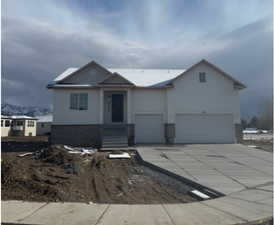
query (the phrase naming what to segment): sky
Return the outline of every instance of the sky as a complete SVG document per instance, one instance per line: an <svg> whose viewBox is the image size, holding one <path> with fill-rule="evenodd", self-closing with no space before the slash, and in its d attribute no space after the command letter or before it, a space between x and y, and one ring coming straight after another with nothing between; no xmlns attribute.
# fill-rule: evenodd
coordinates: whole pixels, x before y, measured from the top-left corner
<svg viewBox="0 0 274 225"><path fill-rule="evenodd" d="M241 91L241 111L244 118L260 113L264 102L271 100L272 96L273 74L273 8L271 0L224 0L220 1L212 0L79 0L30 0L26 1L14 0L3 0L1 9L2 41L1 45L2 53L2 102L27 106L52 106L52 92L46 89L46 85L55 77L69 67L79 67L93 60L106 67L185 69L204 58L222 69L245 84L248 88Z"/></svg>

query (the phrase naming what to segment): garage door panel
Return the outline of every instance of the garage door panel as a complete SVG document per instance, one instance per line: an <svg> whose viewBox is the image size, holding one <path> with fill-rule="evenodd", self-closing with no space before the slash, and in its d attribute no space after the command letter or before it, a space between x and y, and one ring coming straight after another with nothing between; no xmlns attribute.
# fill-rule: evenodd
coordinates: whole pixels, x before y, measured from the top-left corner
<svg viewBox="0 0 274 225"><path fill-rule="evenodd" d="M160 114L151 114L153 115L145 114L139 114L135 115L135 137L136 143L163 143L164 139L164 131L163 116Z"/></svg>
<svg viewBox="0 0 274 225"><path fill-rule="evenodd" d="M213 114L209 115L199 114L176 114L176 143L233 143L234 141L233 116L229 114Z"/></svg>

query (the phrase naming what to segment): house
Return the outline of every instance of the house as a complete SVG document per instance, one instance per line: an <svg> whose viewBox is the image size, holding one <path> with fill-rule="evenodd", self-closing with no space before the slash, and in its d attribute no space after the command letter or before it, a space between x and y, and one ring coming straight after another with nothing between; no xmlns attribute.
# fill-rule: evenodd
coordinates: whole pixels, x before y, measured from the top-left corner
<svg viewBox="0 0 274 225"><path fill-rule="evenodd" d="M1 116L1 137L12 136L36 136L36 118L25 116Z"/></svg>
<svg viewBox="0 0 274 225"><path fill-rule="evenodd" d="M52 117L52 115L51 114L47 114L49 115L39 116L37 117L38 121L37 119L37 132L36 132L38 136L50 135L51 131Z"/></svg>
<svg viewBox="0 0 274 225"><path fill-rule="evenodd" d="M219 68L204 59L185 70L141 69L124 69L106 68L93 61L80 68L69 68L57 77L47 87L53 90L53 121L51 135L51 142L56 143L63 143L74 145L91 145L104 146L122 143L131 145L138 144L160 143L164 144L189 143L234 143L239 141L242 135L240 121L240 107L239 90L246 88L243 84Z"/></svg>
<svg viewBox="0 0 274 225"><path fill-rule="evenodd" d="M10 116L1 115L1 137L4 137L11 136L11 126L12 120Z"/></svg>

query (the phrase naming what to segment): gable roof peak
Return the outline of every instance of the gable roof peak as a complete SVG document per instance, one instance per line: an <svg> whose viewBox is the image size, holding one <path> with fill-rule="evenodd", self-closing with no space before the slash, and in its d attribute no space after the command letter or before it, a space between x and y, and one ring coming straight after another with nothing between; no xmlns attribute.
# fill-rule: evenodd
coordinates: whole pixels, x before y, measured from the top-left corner
<svg viewBox="0 0 274 225"><path fill-rule="evenodd" d="M206 63L205 64L221 74L226 77L230 80L232 80L234 83L235 84L241 89L243 89L247 87L242 83L234 78L232 76L225 72L221 69L213 64L209 62L205 59L200 60L198 63L197 63L193 65L186 70L182 73L176 77L172 80L171 80L169 84L174 84L172 83L180 77L187 73L189 71L196 67L202 63Z"/></svg>

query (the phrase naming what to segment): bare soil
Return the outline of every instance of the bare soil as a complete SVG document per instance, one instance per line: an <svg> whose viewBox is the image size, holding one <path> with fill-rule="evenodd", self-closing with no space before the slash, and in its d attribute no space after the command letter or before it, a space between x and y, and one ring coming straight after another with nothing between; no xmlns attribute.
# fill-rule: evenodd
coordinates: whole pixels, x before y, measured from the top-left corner
<svg viewBox="0 0 274 225"><path fill-rule="evenodd" d="M142 168L134 156L135 152L130 152L132 159L108 159L108 152L97 152L90 156L82 156L79 154L70 154L61 146L44 147L44 151L23 157L18 157L19 152L6 152L2 153L1 173L2 177L1 184L2 196L2 200L46 201L51 202L59 201L64 202L83 202L106 203L133 204L172 203L184 203L191 202L196 200L187 194L183 194L169 186L160 182L145 174Z"/></svg>
<svg viewBox="0 0 274 225"><path fill-rule="evenodd" d="M18 136L14 137L1 137L1 152L31 152L39 150L42 148L47 147L49 146L48 139L48 137L46 136L35 136L31 137L25 136L27 137L21 136Z"/></svg>
<svg viewBox="0 0 274 225"><path fill-rule="evenodd" d="M14 142L12 141L21 142L47 142L48 140L48 136L10 136L6 137L1 137L1 141L4 142Z"/></svg>

